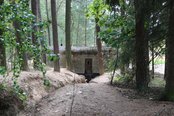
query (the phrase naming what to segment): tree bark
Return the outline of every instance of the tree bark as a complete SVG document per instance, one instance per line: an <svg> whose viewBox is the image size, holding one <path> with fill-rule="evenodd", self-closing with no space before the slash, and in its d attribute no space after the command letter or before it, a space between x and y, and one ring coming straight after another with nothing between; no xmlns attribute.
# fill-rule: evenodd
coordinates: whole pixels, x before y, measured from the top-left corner
<svg viewBox="0 0 174 116"><path fill-rule="evenodd" d="M168 74L167 73L168 68L167 70L168 67L167 64L168 60L167 62L168 58L166 57L168 57L167 50L167 45L168 47L167 43L167 39L165 42L166 47L165 56L165 70L164 75L164 79L165 81Z"/></svg>
<svg viewBox="0 0 174 116"><path fill-rule="evenodd" d="M85 17L85 46L87 46L87 19Z"/></svg>
<svg viewBox="0 0 174 116"><path fill-rule="evenodd" d="M59 55L59 51L58 36L58 32L57 23L57 19L56 4L56 0L51 0L51 8L52 22L53 37L53 42L54 54L58 56ZM60 72L59 58L55 60L54 61L54 71Z"/></svg>
<svg viewBox="0 0 174 116"><path fill-rule="evenodd" d="M147 71L148 65L148 60L149 60L147 56L148 42L148 41L145 37L145 26L144 28L145 22L145 13L143 8L141 7L144 5L145 5L143 1L141 0L136 0L134 1L135 5L135 9L136 13L135 15L136 23L136 36L135 38L136 42L135 46L136 54L136 85L137 89L141 91L147 88L148 86L148 69Z"/></svg>
<svg viewBox="0 0 174 116"><path fill-rule="evenodd" d="M87 46L87 18L85 16L85 46ZM85 9L87 9L87 0L85 0Z"/></svg>
<svg viewBox="0 0 174 116"><path fill-rule="evenodd" d="M50 24L49 23L47 29L48 37L48 41L50 47L51 45L51 37L50 28ZM45 0L46 4L46 11L47 21L50 22L49 13L48 4L48 0Z"/></svg>
<svg viewBox="0 0 174 116"><path fill-rule="evenodd" d="M35 24L38 20L38 0L31 0L31 6L32 12L35 16ZM35 25L33 28L34 31L32 34L32 41L34 45L37 43L37 38L34 32L35 32L37 31L37 27Z"/></svg>
<svg viewBox="0 0 174 116"><path fill-rule="evenodd" d="M4 28L0 27L0 66L7 68L6 63L6 53L5 44L3 40L1 38L3 34L3 29ZM0 4L1 6L4 2L4 0L0 0ZM4 17L0 17L0 21L3 21L4 19Z"/></svg>
<svg viewBox="0 0 174 116"><path fill-rule="evenodd" d="M16 42L17 43L18 43L16 50L19 57L20 58L22 59L21 64L21 70L26 71L30 70L29 69L27 55L25 51L23 50L22 49L22 39L18 30L22 30L20 28L20 23L18 21L14 21L13 24L14 28L15 28Z"/></svg>
<svg viewBox="0 0 174 116"><path fill-rule="evenodd" d="M96 23L96 43L98 54L98 61L99 69L99 73L100 75L104 74L104 66L103 59L102 48L102 44L100 39L98 35L98 34L100 31L100 26L98 24L99 19L95 19Z"/></svg>
<svg viewBox="0 0 174 116"><path fill-rule="evenodd" d="M167 72L166 77L166 87L165 85L166 99L169 100L174 101L174 2L173 0L169 0L170 11L169 22L169 35L166 41L167 41L166 47L167 49L167 63L166 65L167 67L166 74Z"/></svg>
<svg viewBox="0 0 174 116"><path fill-rule="evenodd" d="M67 68L68 70L72 70L72 65L71 50L71 0L66 0L66 19L65 30L66 44L66 58Z"/></svg>
<svg viewBox="0 0 174 116"><path fill-rule="evenodd" d="M152 79L154 79L154 75L155 67L154 68L155 62L154 63L155 58L154 55L155 57L154 50L154 45L152 41L152 50L151 48L152 56Z"/></svg>
<svg viewBox="0 0 174 116"><path fill-rule="evenodd" d="M38 18L39 22L42 22L42 18L40 4L40 0L38 0ZM42 60L46 65L46 57L45 50L42 54ZM41 38L41 46L43 50L44 48L44 44L46 44L45 41L46 43L44 36L42 40ZM40 27L39 30L42 31L43 31L43 28Z"/></svg>
<svg viewBox="0 0 174 116"><path fill-rule="evenodd" d="M38 22L38 0L31 0L31 9L34 16L35 14L35 19L34 23ZM33 45L36 47L38 46L38 42L37 37L35 33L35 32L39 31L38 30L37 26L33 24L32 40ZM34 69L38 69L38 64L37 59L39 58L35 57L33 61L33 65Z"/></svg>
<svg viewBox="0 0 174 116"><path fill-rule="evenodd" d="M77 31L76 37L77 35L76 40L76 46L80 45L79 44L79 34L80 28L79 30L80 24L80 14L79 12L78 18Z"/></svg>

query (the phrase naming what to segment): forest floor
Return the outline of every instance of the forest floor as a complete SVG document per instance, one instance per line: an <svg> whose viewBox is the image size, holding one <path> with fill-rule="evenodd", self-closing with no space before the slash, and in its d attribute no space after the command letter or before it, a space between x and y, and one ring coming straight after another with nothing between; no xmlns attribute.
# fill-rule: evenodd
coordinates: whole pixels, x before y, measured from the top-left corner
<svg viewBox="0 0 174 116"><path fill-rule="evenodd" d="M174 104L171 102L157 101L150 97L149 98L139 97L131 97L133 96L137 96L137 92L131 89L120 88L113 86L109 85L109 74L105 74L92 80L90 83L76 84L67 85L53 92L46 97L41 100L32 111L27 111L20 114L19 116L173 116L174 114Z"/></svg>

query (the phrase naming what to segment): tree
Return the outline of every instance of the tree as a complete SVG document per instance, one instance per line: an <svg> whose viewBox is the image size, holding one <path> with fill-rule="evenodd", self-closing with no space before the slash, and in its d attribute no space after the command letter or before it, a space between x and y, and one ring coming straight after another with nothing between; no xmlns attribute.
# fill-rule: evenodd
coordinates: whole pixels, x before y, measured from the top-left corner
<svg viewBox="0 0 174 116"><path fill-rule="evenodd" d="M101 39L99 37L100 27L98 23L99 19L95 18L96 26L96 42L98 54L98 64L100 68L99 69L99 73L100 75L104 74L104 68L103 59L102 50L102 46Z"/></svg>
<svg viewBox="0 0 174 116"><path fill-rule="evenodd" d="M54 71L60 72L59 57L58 59L59 51L58 36L57 20L56 5L56 0L51 0L51 9L52 23L53 37L53 45L54 53L55 57L57 57L54 61Z"/></svg>
<svg viewBox="0 0 174 116"><path fill-rule="evenodd" d="M2 67L6 68L6 54L5 43L2 38L3 32L3 28L4 27L0 26L0 67ZM3 22L4 18L4 17L1 16L0 18L0 22ZM0 7L4 2L4 0L0 0Z"/></svg>
<svg viewBox="0 0 174 116"><path fill-rule="evenodd" d="M166 98L164 99L174 101L174 59L173 61L174 57L174 1L172 0L168 0L170 12L169 21L168 31L168 35L169 35L166 41L167 44L166 45L167 52L166 50L167 57L166 60L167 58L166 67L167 67L166 74L166 81L165 92L165 96Z"/></svg>
<svg viewBox="0 0 174 116"><path fill-rule="evenodd" d="M48 45L51 46L51 37L50 28L50 24L49 23L47 29L48 37ZM48 4L48 0L45 0L46 4L46 14L48 23L50 22L49 13Z"/></svg>
<svg viewBox="0 0 174 116"><path fill-rule="evenodd" d="M40 0L38 0L38 7L37 5L38 9L38 20L41 25L42 22L42 17L41 13ZM40 39L41 43L40 41L42 49L44 49L44 45L46 42L45 38L43 36L41 40ZM42 56L42 60L46 65L46 55L43 51ZM43 32L43 28L44 27L40 26L39 31L42 32Z"/></svg>
<svg viewBox="0 0 174 116"><path fill-rule="evenodd" d="M85 22L84 20L85 25L84 23L85 28L84 26L85 30L85 38L84 36L85 40L85 46L87 46L87 18L85 16ZM85 0L85 9L87 9L87 0Z"/></svg>
<svg viewBox="0 0 174 116"><path fill-rule="evenodd" d="M33 22L33 27L32 38L32 42L35 47L39 46L38 45L38 42L36 33L34 33L38 31L38 29L36 25L34 25L34 24L38 22L38 0L31 0L31 8L32 12L35 16L35 21ZM38 69L38 66L37 61L38 57L36 57L36 59L35 57L33 61L34 65L34 68L37 69ZM37 53L36 51L35 53Z"/></svg>
<svg viewBox="0 0 174 116"><path fill-rule="evenodd" d="M146 33L145 24L146 10L144 6L146 6L147 1L141 0L136 0L134 1L135 5L135 17L136 25L135 30L136 35L135 39L136 43L135 45L136 55L136 85L137 89L142 90L146 89L148 86L148 69L147 71L148 65L148 57L147 55L148 41L145 36Z"/></svg>
<svg viewBox="0 0 174 116"><path fill-rule="evenodd" d="M27 55L25 49L23 49L23 43L22 42L24 38L21 37L20 30L21 30L20 26L20 22L16 20L13 22L14 29L15 28L16 42L17 43L19 44L17 45L16 49L18 57L22 60L20 66L21 64L21 70L26 71L30 70L29 69Z"/></svg>
<svg viewBox="0 0 174 116"><path fill-rule="evenodd" d="M32 12L35 16L35 22L34 22L35 24L38 20L38 0L31 0L31 8ZM33 29L34 30L32 34L32 40L33 44L36 44L37 42L37 38L34 32L34 31L35 31L36 33L37 29L37 28L34 24Z"/></svg>
<svg viewBox="0 0 174 116"><path fill-rule="evenodd" d="M66 58L67 68L68 70L72 70L72 65L71 50L71 0L66 0L66 18L65 31L66 45Z"/></svg>
<svg viewBox="0 0 174 116"><path fill-rule="evenodd" d="M17 45L16 48L17 56L19 57L20 61L19 60L20 66L21 69L19 70L28 71L29 69L27 55L26 51L23 46L24 46L22 42L24 42L24 38L22 38L21 33L22 33L21 29L22 31L21 27L21 23L23 22L18 21L20 20L14 19L13 24L15 30L16 40ZM12 4L15 5L16 5L15 1L12 1ZM17 15L17 13L14 14ZM28 7L29 9L29 4ZM16 15L15 17L17 17Z"/></svg>
<svg viewBox="0 0 174 116"><path fill-rule="evenodd" d="M100 28L99 23L101 16L104 15L105 11L106 10L108 6L104 4L106 3L103 2L103 0L94 0L89 7L89 11L88 14L89 16L93 16L95 21L95 25L96 39L96 43L98 54L97 53L98 57L98 64L100 68L99 69L99 73L101 76L104 72L104 65L103 61L102 46L101 39L99 37Z"/></svg>

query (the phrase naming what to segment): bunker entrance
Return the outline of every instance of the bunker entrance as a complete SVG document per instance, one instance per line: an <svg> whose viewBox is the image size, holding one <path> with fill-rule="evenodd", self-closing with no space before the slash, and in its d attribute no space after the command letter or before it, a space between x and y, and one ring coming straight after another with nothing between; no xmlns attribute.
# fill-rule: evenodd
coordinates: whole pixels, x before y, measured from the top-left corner
<svg viewBox="0 0 174 116"><path fill-rule="evenodd" d="M99 75L98 73L94 73L93 70L93 66L92 68L93 64L93 60L91 58L87 58L86 60L85 58L85 70L84 75L87 80L88 83L92 78L94 78Z"/></svg>
<svg viewBox="0 0 174 116"><path fill-rule="evenodd" d="M93 73L92 70L92 59L85 59L85 74L92 74Z"/></svg>

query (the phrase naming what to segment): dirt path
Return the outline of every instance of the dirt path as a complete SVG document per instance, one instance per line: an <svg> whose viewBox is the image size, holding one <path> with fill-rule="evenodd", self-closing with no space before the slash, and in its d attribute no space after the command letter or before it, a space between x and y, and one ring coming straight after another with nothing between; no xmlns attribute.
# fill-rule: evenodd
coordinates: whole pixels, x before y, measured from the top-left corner
<svg viewBox="0 0 174 116"><path fill-rule="evenodd" d="M62 88L61 88L46 98L43 99L37 106L34 112L27 115L34 116L71 116L83 116L170 116L174 115L174 106L172 103L166 102L161 102L153 101L142 99L129 99L120 92L120 88L110 86L110 85L106 84L109 80L104 76L91 81L94 83L79 84L75 84L75 86L71 85L68 85Z"/></svg>

